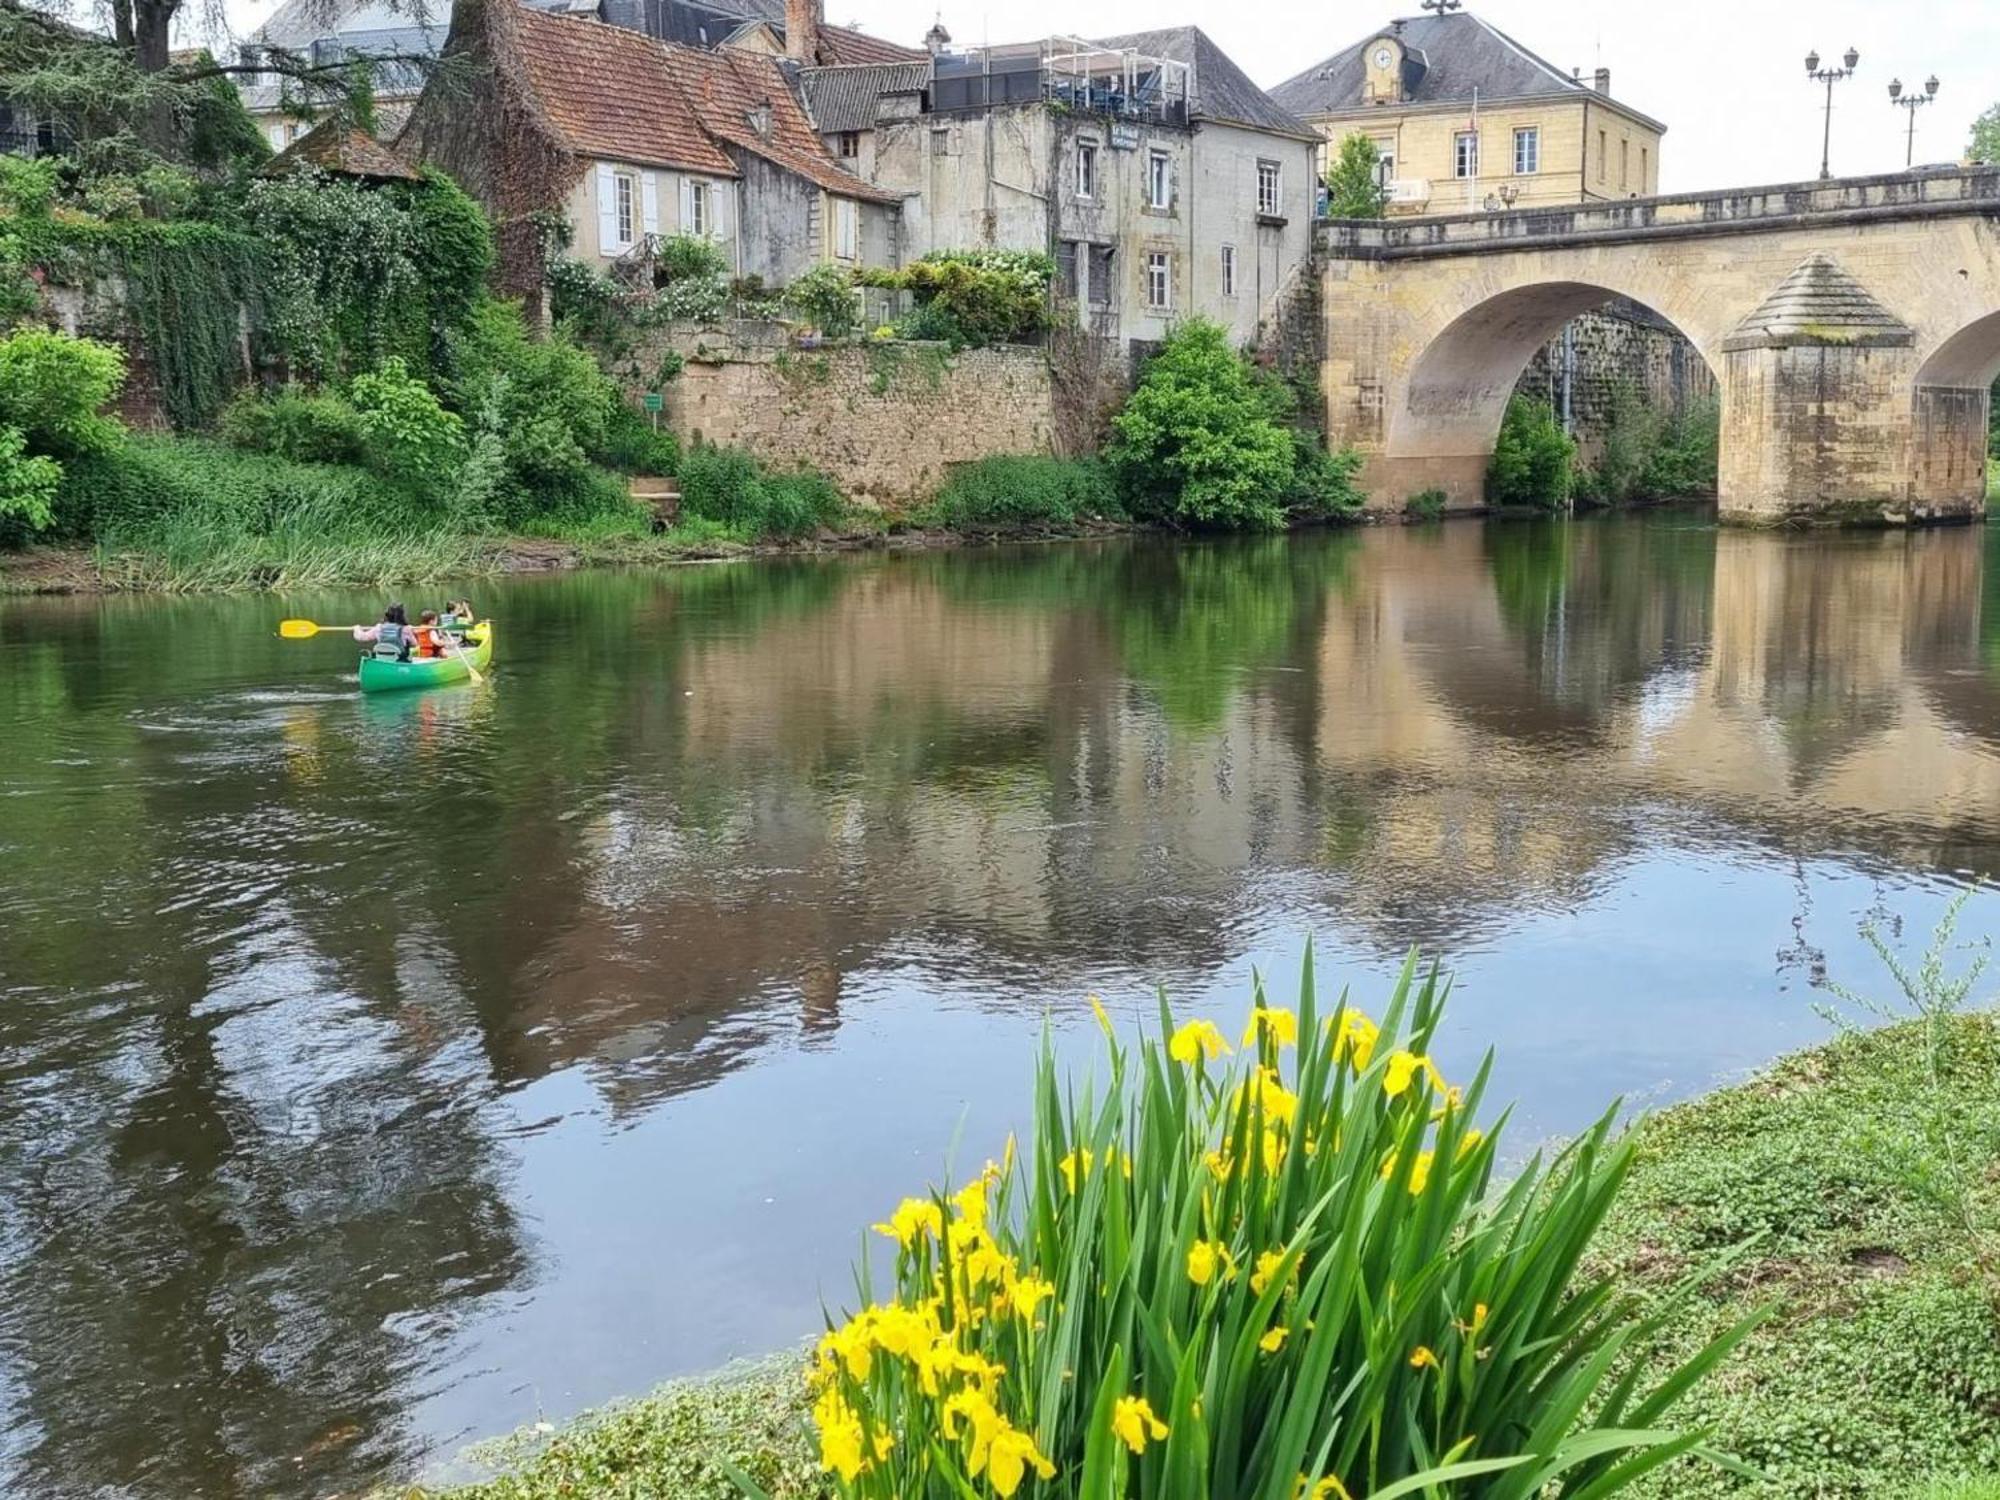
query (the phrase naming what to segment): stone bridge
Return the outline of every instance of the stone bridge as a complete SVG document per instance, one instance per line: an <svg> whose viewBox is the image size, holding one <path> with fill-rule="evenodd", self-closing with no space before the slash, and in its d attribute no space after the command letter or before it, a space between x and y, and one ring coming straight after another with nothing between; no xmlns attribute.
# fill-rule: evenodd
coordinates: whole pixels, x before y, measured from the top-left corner
<svg viewBox="0 0 2000 1500"><path fill-rule="evenodd" d="M1403 222L1328 221L1319 226L1327 341L1323 378L1330 438L1366 455L1362 481L1377 505L1395 508L1410 494L1439 488L1453 507L1477 506L1505 405L1527 360L1573 316L1622 294L1671 320L1708 362L1722 389L1720 505L1724 519L1762 523L1803 520L1873 523L1978 517L1984 509L1989 388L2000 371L2000 168L1982 167Z"/></svg>

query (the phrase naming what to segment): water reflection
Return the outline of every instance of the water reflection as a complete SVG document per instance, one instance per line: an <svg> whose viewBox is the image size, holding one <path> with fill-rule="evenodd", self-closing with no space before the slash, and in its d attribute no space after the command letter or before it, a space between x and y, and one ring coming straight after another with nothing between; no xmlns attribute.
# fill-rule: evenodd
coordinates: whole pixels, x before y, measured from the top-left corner
<svg viewBox="0 0 2000 1500"><path fill-rule="evenodd" d="M539 580L487 591L506 643L490 685L363 701L341 682L345 650L272 640L276 613L359 616L372 601L47 601L0 608L0 1267L0 1485L34 1493L271 1494L358 1485L451 1442L802 1333L867 1208L926 1170L954 1122L1003 1122L1041 1009L1090 984L1131 997L1148 981L1232 997L1247 961L1285 962L1305 930L1364 971L1418 942L1470 976L1468 1030L1507 1047L1530 1119L1564 1130L1621 1088L1690 1088L1804 1033L1805 1005L1771 991L1818 964L1861 904L1917 911L1927 881L1990 875L2000 848L1999 572L1982 531L1846 538L1719 534L1697 513L1554 525L1455 526L1199 545L1123 544ZM754 1314L734 1289L785 1287Z"/></svg>

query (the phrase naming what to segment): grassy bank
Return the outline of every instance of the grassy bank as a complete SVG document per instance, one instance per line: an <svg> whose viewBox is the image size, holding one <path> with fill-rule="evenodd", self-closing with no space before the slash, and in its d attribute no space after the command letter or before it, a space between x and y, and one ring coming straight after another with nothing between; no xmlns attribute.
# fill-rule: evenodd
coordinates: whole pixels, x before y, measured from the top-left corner
<svg viewBox="0 0 2000 1500"><path fill-rule="evenodd" d="M1669 1337L1665 1354L1679 1358L1756 1308L1774 1313L1712 1380L1694 1388L1677 1418L1712 1426L1717 1444L1768 1476L1751 1483L1697 1463L1658 1471L1632 1493L1666 1497L1882 1497L1886 1500L2000 1500L2000 1334L1990 1276L1982 1273L1962 1224L1893 1149L1927 1080L1923 1022L1837 1040L1780 1061L1755 1079L1666 1111L1639 1126L1639 1160L1599 1240L1598 1261L1648 1300L1701 1269L1722 1267ZM469 1500L546 1500L578 1494L728 1499L736 1494L715 1460L723 1455L746 1468L779 1500L827 1500L835 1491L814 1469L800 1358L787 1357L705 1382L677 1385L545 1435L508 1439L477 1454L500 1476L462 1489L398 1493ZM2000 1203L1989 1169L2000 1143L2000 1025L1975 1015L1940 1023L1942 1077L1956 1101L1955 1138L1980 1164L1978 1209L1988 1224Z"/></svg>

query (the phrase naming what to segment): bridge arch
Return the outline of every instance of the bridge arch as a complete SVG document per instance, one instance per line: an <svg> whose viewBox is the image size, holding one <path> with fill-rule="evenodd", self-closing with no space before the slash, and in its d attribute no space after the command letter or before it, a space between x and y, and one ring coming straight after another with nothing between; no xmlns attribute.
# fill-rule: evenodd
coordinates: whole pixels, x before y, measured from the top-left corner
<svg viewBox="0 0 2000 1500"><path fill-rule="evenodd" d="M1722 369L1709 341L1674 316L1672 296L1660 296L1657 288L1609 279L1531 281L1494 291L1466 307L1415 352L1398 396L1386 404L1383 436L1387 453L1439 471L1438 487L1450 493L1478 493L1508 402L1531 358L1576 317L1622 299L1651 311L1685 336L1719 381Z"/></svg>
<svg viewBox="0 0 2000 1500"><path fill-rule="evenodd" d="M1918 367L1914 383L1912 415L1912 485L1915 496L1982 495L1985 489L1992 385L2000 376L2000 310L1968 321L1940 341Z"/></svg>

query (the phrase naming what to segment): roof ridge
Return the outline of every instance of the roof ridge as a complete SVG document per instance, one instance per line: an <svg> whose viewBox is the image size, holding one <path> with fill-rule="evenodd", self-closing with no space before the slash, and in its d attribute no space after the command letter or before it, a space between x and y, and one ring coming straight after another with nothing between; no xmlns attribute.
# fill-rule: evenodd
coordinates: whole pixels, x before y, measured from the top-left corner
<svg viewBox="0 0 2000 1500"><path fill-rule="evenodd" d="M1582 90L1586 88L1578 78L1562 72L1558 67L1541 57L1483 18L1470 12L1462 12L1465 18L1475 23L1533 66L1542 70L1567 89Z"/></svg>

